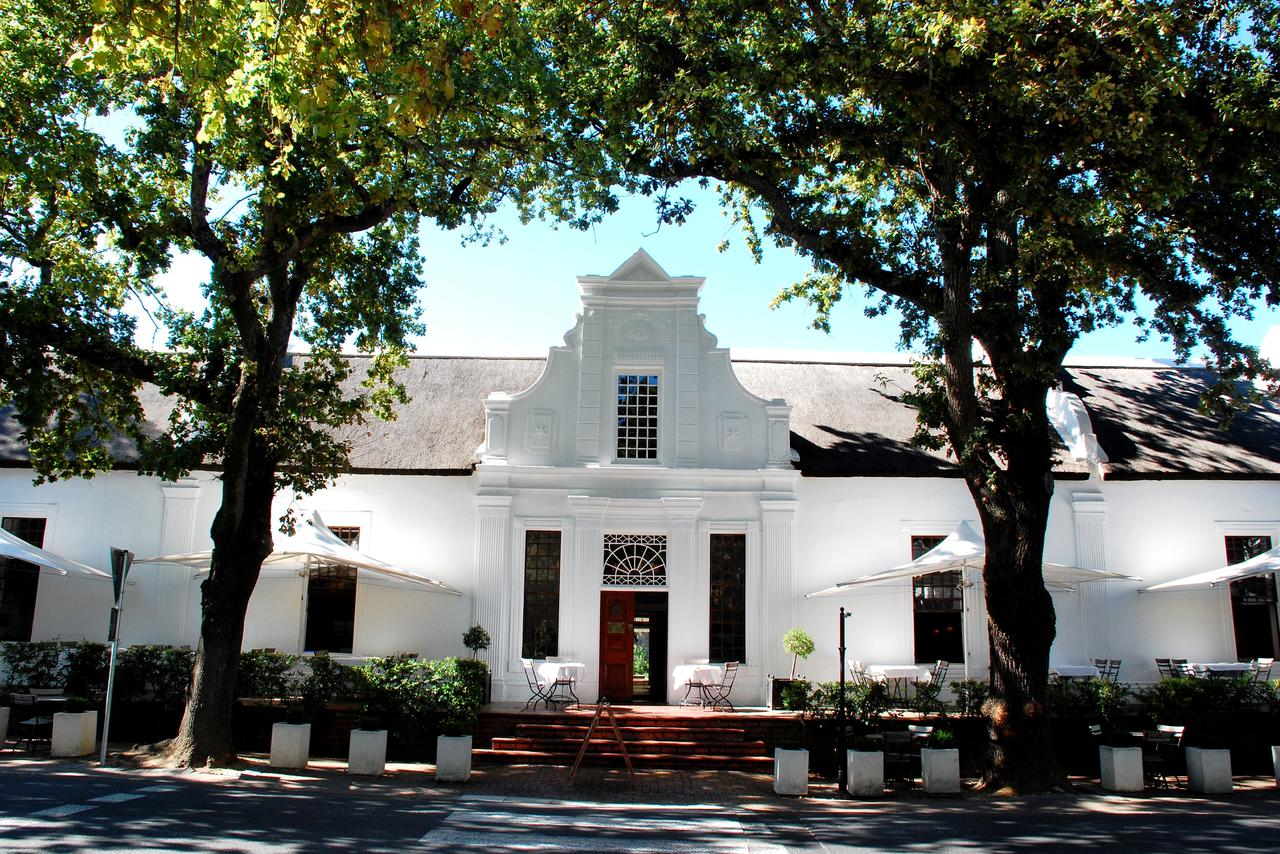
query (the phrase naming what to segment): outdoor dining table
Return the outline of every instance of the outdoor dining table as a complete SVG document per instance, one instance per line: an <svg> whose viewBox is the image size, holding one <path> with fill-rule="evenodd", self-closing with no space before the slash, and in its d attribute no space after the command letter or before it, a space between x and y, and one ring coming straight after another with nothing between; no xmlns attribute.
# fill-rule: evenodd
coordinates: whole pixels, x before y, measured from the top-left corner
<svg viewBox="0 0 1280 854"><path fill-rule="evenodd" d="M548 696L550 704L580 705L580 701L573 689L574 683L585 674L586 669L585 664L577 662L561 662L543 661L534 666L540 680L550 687Z"/></svg>
<svg viewBox="0 0 1280 854"><path fill-rule="evenodd" d="M1095 678L1099 676L1099 672L1097 667L1093 665L1055 665L1051 667L1051 674L1059 678L1068 679L1074 679Z"/></svg>
<svg viewBox="0 0 1280 854"><path fill-rule="evenodd" d="M684 687L685 693L680 704L687 704L692 702L690 695L696 692L696 701L700 706L705 700L705 692L701 686L720 683L724 675L724 669L723 665L701 664L682 664L674 667L672 680L673 690L677 691Z"/></svg>
<svg viewBox="0 0 1280 854"><path fill-rule="evenodd" d="M910 688L915 682L930 679L932 667L925 665L868 665L865 670L866 675L871 679L885 683L889 690L891 698L905 700L909 695Z"/></svg>
<svg viewBox="0 0 1280 854"><path fill-rule="evenodd" d="M1212 662L1204 663L1190 662L1186 665L1196 677L1203 678L1207 677L1218 678L1243 675L1251 672L1251 666L1249 662Z"/></svg>

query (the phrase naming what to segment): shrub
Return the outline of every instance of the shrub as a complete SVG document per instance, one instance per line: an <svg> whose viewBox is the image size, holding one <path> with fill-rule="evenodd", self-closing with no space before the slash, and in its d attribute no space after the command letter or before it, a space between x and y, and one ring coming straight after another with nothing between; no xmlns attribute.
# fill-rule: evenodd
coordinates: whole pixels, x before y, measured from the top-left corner
<svg viewBox="0 0 1280 854"><path fill-rule="evenodd" d="M1127 685L1100 678L1083 679L1054 679L1049 682L1048 698L1050 713L1058 717L1072 717L1100 721L1105 731L1114 732L1132 691Z"/></svg>
<svg viewBox="0 0 1280 854"><path fill-rule="evenodd" d="M327 653L320 652L306 659L306 673L296 683L296 694L301 699L302 707L307 718L313 721L328 702L349 697L352 692L352 683L351 668L334 661Z"/></svg>
<svg viewBox="0 0 1280 854"><path fill-rule="evenodd" d="M241 697L283 698L291 692L293 681L291 673L299 661L298 656L276 652L259 650L241 652L237 672L237 694Z"/></svg>
<svg viewBox="0 0 1280 854"><path fill-rule="evenodd" d="M190 650L164 646L136 645L121 650L118 655L116 696L121 699L134 700L155 700L164 706L172 708L184 704L189 689L195 654Z"/></svg>
<svg viewBox="0 0 1280 854"><path fill-rule="evenodd" d="M56 641L28 642L5 642L0 650L0 657L8 673L8 685L28 688L63 687L65 680L64 668L61 659L60 644Z"/></svg>
<svg viewBox="0 0 1280 854"><path fill-rule="evenodd" d="M1157 684L1137 691L1135 696L1148 707L1153 723L1187 726L1187 739L1198 744L1214 744L1225 741L1244 713L1272 708L1276 701L1276 691L1270 683L1255 683L1248 676L1237 678L1215 678L1203 679L1184 677L1164 679Z"/></svg>
<svg viewBox="0 0 1280 854"><path fill-rule="evenodd" d="M434 661L419 661L403 655L370 661L358 670L362 690L366 698L365 717L377 717L384 721L394 737L403 744L411 745L438 729L445 734L457 735L473 732L483 698L489 668L483 661L452 658Z"/></svg>
<svg viewBox="0 0 1280 854"><path fill-rule="evenodd" d="M781 705L783 710L792 711L804 711L808 706L811 684L808 680L798 679L783 684L781 688Z"/></svg>
<svg viewBox="0 0 1280 854"><path fill-rule="evenodd" d="M870 729L877 724L881 716L890 706L887 687L881 682L846 682L844 696L847 721L862 725L862 729ZM840 696L839 681L817 683L808 694L806 705L806 717L813 720L832 720L838 715L838 703Z"/></svg>
<svg viewBox="0 0 1280 854"><path fill-rule="evenodd" d="M982 708L989 694L989 685L985 680L965 680L951 682L950 686L955 698L955 710L957 714L964 716L978 716L982 714Z"/></svg>
<svg viewBox="0 0 1280 854"><path fill-rule="evenodd" d="M95 691L105 691L108 675L110 656L109 645L98 642L83 641L63 647L63 654L65 673L65 689L68 694L88 697Z"/></svg>

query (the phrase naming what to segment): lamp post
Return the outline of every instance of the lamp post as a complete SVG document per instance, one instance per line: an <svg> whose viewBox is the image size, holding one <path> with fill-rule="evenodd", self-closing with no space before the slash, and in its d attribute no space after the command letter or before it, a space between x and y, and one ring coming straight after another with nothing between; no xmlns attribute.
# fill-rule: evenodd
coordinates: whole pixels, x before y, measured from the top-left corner
<svg viewBox="0 0 1280 854"><path fill-rule="evenodd" d="M847 793L847 767L845 748L846 714L845 693L846 646L845 629L847 618L852 615L842 606L839 613L839 645L838 649L839 687L837 714L837 736L836 740L838 780L838 791Z"/></svg>

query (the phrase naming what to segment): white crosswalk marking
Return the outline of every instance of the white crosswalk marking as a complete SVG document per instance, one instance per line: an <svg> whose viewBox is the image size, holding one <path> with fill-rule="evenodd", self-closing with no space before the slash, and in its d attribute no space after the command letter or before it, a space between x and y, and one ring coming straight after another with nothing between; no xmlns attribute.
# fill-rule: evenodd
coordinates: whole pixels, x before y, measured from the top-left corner
<svg viewBox="0 0 1280 854"><path fill-rule="evenodd" d="M557 851L627 852L633 854L668 854L672 852L715 852L719 854L756 854L762 852L786 853L784 847L749 840L741 823L735 820L694 814L683 817L640 815L630 811L611 814L594 811L581 811L573 813L526 813L495 810L473 810L460 809L450 813L439 826L423 835L419 841L444 850L461 849L522 852Z"/></svg>
<svg viewBox="0 0 1280 854"><path fill-rule="evenodd" d="M89 799L90 803L102 804L121 803L143 798L144 794L134 793L114 793Z"/></svg>
<svg viewBox="0 0 1280 854"><path fill-rule="evenodd" d="M93 804L66 804L52 807L32 813L30 817L41 818L59 818L71 816L95 808Z"/></svg>
<svg viewBox="0 0 1280 854"><path fill-rule="evenodd" d="M179 790L178 786L166 784L157 784L139 788L135 791L139 793L150 794L171 793Z"/></svg>

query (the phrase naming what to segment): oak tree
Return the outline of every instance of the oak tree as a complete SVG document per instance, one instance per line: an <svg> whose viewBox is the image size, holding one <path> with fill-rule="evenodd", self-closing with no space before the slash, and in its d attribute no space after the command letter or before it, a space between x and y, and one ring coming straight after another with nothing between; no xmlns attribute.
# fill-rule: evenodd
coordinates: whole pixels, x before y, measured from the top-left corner
<svg viewBox="0 0 1280 854"><path fill-rule="evenodd" d="M1204 405L1225 416L1254 392L1236 381L1255 374L1276 382L1255 351L1232 339L1227 319L1280 300L1277 37L1280 12L1274 3L1153 0L887 2L883 0L660 0L635 5L566 0L546 10L554 36L547 46L573 86L573 98L614 157L651 191L667 192L687 178L715 181L754 245L768 237L812 260L814 273L781 296L812 301L824 327L837 300L865 289L873 316L893 306L903 313L902 341L924 353L911 399L918 409L922 441L948 446L978 508L988 549L984 575L989 621L991 672L989 784L1022 792L1062 785L1044 705L1055 614L1040 571L1056 449L1044 402L1079 336L1129 317L1172 343L1179 357L1201 352L1219 379ZM687 207L668 202L666 216L678 220Z"/></svg>
<svg viewBox="0 0 1280 854"><path fill-rule="evenodd" d="M614 202L593 147L582 142L574 115L559 110L556 77L543 60L520 5L499 0L128 0L12 0L0 14L0 250L4 287L0 300L0 397L16 406L39 478L87 475L110 465L119 438L137 443L140 471L172 478L201 465L219 471L223 495L212 526L213 566L202 586L202 619L190 700L170 754L176 763L196 765L230 760L235 675L247 603L273 539L272 499L280 489L303 495L329 483L346 465L349 428L373 413L389 418L404 392L393 378L411 335L421 327L414 295L423 282L417 231L423 218L476 235L499 204L513 203L527 216L546 215L582 224ZM155 281L175 253L196 253L209 263L203 312L182 311L169 303ZM128 307L141 303L168 333L163 351L138 348ZM158 387L173 407L159 434L146 427L137 393L144 382ZM370 354L368 374L352 379L344 347Z"/></svg>

